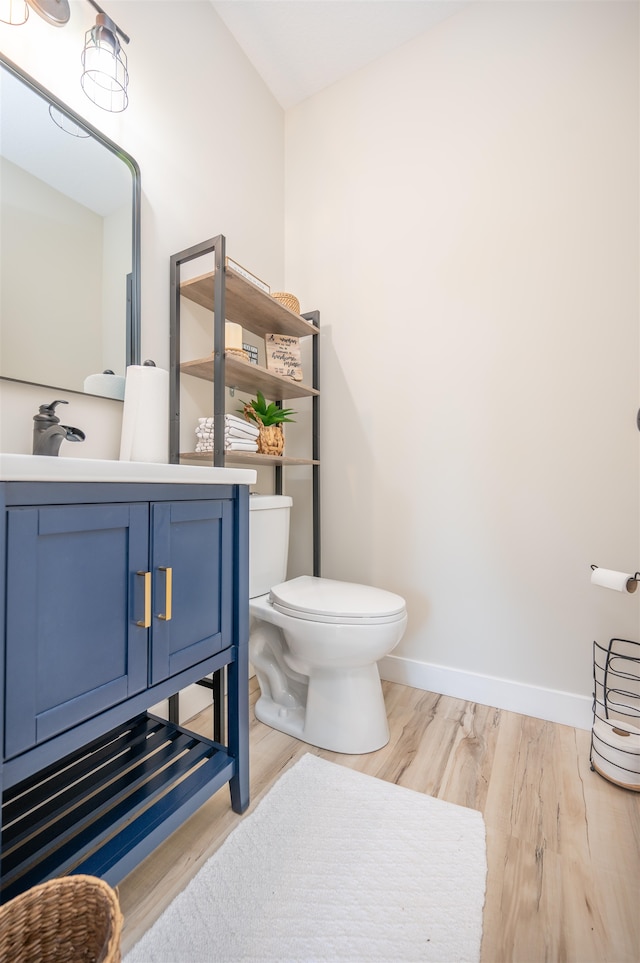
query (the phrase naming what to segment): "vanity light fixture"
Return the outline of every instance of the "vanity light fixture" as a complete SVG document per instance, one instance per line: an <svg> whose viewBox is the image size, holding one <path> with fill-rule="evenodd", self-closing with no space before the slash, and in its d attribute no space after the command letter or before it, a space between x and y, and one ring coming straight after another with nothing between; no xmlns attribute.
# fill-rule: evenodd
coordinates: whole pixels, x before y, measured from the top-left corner
<svg viewBox="0 0 640 963"><path fill-rule="evenodd" d="M22 25L27 21L29 13L29 8L25 0L0 0L0 22L6 23L12 25Z"/></svg>
<svg viewBox="0 0 640 963"><path fill-rule="evenodd" d="M63 26L69 21L70 15L70 9L68 0L27 0L30 7L41 17L48 23L54 26Z"/></svg>
<svg viewBox="0 0 640 963"><path fill-rule="evenodd" d="M112 112L123 112L128 103L128 79L127 58L121 46L120 40L127 44L131 40L115 23L94 0L87 0L97 12L96 23L85 35L85 42L82 54L82 64L81 87L91 101L103 109ZM70 0L0 0L0 21L12 25L22 25L27 21L30 7L49 24L63 27L70 19Z"/></svg>
<svg viewBox="0 0 640 963"><path fill-rule="evenodd" d="M63 26L69 21L70 13L69 0L0 0L0 20L11 25L22 25L27 21L30 7L49 24L56 26Z"/></svg>
<svg viewBox="0 0 640 963"><path fill-rule="evenodd" d="M81 78L81 85L86 95L98 106L110 112L120 112L126 109L128 102L127 87L128 83L127 59L117 35L127 44L129 39L98 5L94 0L87 0L98 12L95 25L85 34L85 44L82 54L83 72Z"/></svg>

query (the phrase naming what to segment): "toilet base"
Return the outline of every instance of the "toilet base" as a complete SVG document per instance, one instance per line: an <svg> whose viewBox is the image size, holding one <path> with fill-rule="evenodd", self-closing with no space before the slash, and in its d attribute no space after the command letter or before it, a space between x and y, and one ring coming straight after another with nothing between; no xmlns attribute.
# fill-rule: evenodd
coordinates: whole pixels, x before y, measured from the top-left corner
<svg viewBox="0 0 640 963"><path fill-rule="evenodd" d="M377 663L334 672L316 668L310 676L305 708L284 706L265 694L260 697L255 706L255 715L258 720L273 728L316 747L345 754L363 754L375 751L386 745L389 740L389 730Z"/></svg>

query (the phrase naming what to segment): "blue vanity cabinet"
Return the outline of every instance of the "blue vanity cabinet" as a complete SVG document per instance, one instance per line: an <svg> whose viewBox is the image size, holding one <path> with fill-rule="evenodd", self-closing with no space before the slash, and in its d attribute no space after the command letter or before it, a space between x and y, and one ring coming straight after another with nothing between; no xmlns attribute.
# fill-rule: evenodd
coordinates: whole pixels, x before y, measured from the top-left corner
<svg viewBox="0 0 640 963"><path fill-rule="evenodd" d="M136 574L148 570L148 507L143 504L20 506L7 509L7 582L5 668L5 756L11 758L147 687L148 631L136 623L136 610L142 622L144 605L144 577Z"/></svg>
<svg viewBox="0 0 640 963"><path fill-rule="evenodd" d="M4 609L4 653L0 658L2 831L0 903L45 879L72 871L98 875L115 885L222 785L229 784L233 811L243 812L249 804L248 709L248 486L243 484L0 482L0 616ZM219 740L205 738L151 713L149 709L207 675L221 671L226 674L225 732Z"/></svg>
<svg viewBox="0 0 640 963"><path fill-rule="evenodd" d="M154 503L151 507L152 555L152 597L155 601L152 620L153 640L150 652L150 683L155 684L211 656L231 643L231 624L232 572L227 560L232 557L232 502L223 500Z"/></svg>
<svg viewBox="0 0 640 963"><path fill-rule="evenodd" d="M9 758L130 696L205 660L231 643L231 568L222 564L232 553L232 501L221 499L156 503L17 507L8 510L7 527L8 578L7 591L5 750Z"/></svg>

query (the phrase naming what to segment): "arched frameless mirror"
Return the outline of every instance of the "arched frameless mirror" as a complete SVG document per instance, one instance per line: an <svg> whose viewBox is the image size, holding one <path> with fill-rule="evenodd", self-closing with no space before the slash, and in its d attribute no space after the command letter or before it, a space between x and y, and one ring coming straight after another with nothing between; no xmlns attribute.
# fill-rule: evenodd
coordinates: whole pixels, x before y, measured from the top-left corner
<svg viewBox="0 0 640 963"><path fill-rule="evenodd" d="M140 362L140 172L135 160L0 54L0 377L82 392L86 376L108 369L123 376L127 365Z"/></svg>

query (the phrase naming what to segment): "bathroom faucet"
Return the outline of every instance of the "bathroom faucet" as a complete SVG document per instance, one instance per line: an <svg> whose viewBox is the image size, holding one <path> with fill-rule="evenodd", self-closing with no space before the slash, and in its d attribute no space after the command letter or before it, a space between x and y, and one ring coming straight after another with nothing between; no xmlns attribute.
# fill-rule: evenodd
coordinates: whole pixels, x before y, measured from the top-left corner
<svg viewBox="0 0 640 963"><path fill-rule="evenodd" d="M79 429L61 424L55 413L56 405L69 402L62 400L56 400L48 405L40 405L38 414L34 416L33 441L33 455L42 455L57 456L62 440L66 440L74 442L80 442L85 440L85 434Z"/></svg>

